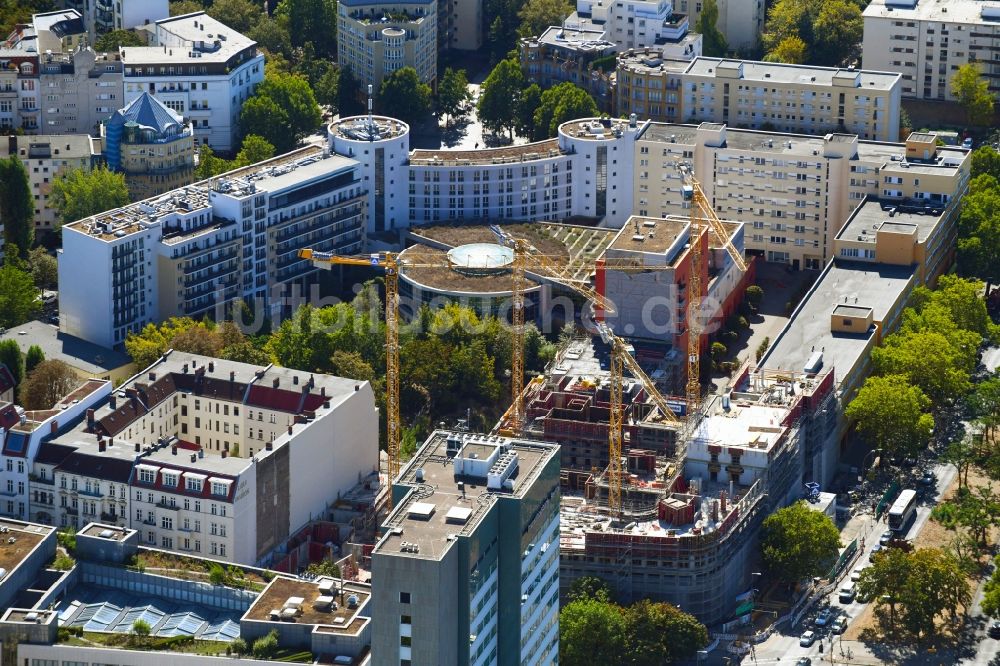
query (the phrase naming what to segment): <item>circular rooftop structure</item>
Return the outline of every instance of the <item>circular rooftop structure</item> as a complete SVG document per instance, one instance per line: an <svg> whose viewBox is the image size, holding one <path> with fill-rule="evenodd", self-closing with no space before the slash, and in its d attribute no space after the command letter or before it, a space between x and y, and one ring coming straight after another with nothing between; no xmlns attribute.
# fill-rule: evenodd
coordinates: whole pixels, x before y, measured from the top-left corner
<svg viewBox="0 0 1000 666"><path fill-rule="evenodd" d="M454 270L463 274L473 276L479 276L488 275L507 270L513 262L514 254L512 249L498 244L490 243L471 243L452 248L447 254L448 259Z"/></svg>

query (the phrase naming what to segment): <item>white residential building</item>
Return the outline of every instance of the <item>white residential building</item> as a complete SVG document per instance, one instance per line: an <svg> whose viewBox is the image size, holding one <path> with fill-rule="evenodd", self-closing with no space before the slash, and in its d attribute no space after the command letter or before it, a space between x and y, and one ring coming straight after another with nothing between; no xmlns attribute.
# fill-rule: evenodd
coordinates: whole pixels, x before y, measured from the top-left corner
<svg viewBox="0 0 1000 666"><path fill-rule="evenodd" d="M74 9L81 13L92 40L94 41L102 35L115 30L138 28L169 16L169 0L62 0L62 5L67 9Z"/></svg>
<svg viewBox="0 0 1000 666"><path fill-rule="evenodd" d="M0 514L24 515L30 490L30 516L38 522L78 528L92 521L131 527L139 532L141 544L216 557L246 564L254 563L287 538L295 528L318 516L366 475L378 469L378 424L373 391L368 383L268 366L264 368L173 351L111 393L109 382L94 382L92 392L79 391L66 398L76 411L55 413L64 420L59 427L37 424L38 442L18 448L25 425L14 427L12 441L4 451L7 469L0 469ZM55 434L43 443L41 434Z"/></svg>
<svg viewBox="0 0 1000 666"><path fill-rule="evenodd" d="M145 91L151 93L193 125L196 142L209 144L214 150L227 153L236 151L239 144L239 117L243 102L253 95L255 88L264 79L264 58L253 41L204 13L200 12L156 21L151 33L151 45L142 47L124 47L120 50L124 71L126 105Z"/></svg>
<svg viewBox="0 0 1000 666"><path fill-rule="evenodd" d="M283 156L64 226L59 266L61 328L64 332L110 348L124 343L127 333L172 316L224 315L225 305L240 298L255 301L254 311L274 317L282 315L282 290L290 284L305 287L319 270L296 254L302 246L353 255L364 247L365 193L356 161L341 156L325 154L321 148L307 147Z"/></svg>
<svg viewBox="0 0 1000 666"><path fill-rule="evenodd" d="M874 0L864 9L863 64L866 69L899 72L902 76L902 97L955 101L952 79L959 67L970 62L976 62L994 94L1000 91L1000 59L995 46L1000 34L1000 5L978 0Z"/></svg>
<svg viewBox="0 0 1000 666"><path fill-rule="evenodd" d="M760 42L766 15L766 8L764 0L717 0L719 15L716 25L725 38L730 51L737 53L755 50ZM687 16L691 26L696 26L701 16L704 0L676 0L675 11Z"/></svg>

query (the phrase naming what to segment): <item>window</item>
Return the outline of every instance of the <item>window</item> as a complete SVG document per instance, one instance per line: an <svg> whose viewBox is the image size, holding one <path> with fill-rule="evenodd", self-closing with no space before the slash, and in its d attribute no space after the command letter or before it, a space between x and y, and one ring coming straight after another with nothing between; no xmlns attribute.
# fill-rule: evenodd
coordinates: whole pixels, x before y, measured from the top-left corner
<svg viewBox="0 0 1000 666"><path fill-rule="evenodd" d="M228 495L228 484L217 482L212 482L211 486L211 490L213 495L222 496Z"/></svg>
<svg viewBox="0 0 1000 666"><path fill-rule="evenodd" d="M173 521L171 517L165 516L161 518L161 528L171 530L173 529Z"/></svg>
<svg viewBox="0 0 1000 666"><path fill-rule="evenodd" d="M400 603L407 604L411 604L411 596L409 592L399 592L399 599Z"/></svg>
<svg viewBox="0 0 1000 666"><path fill-rule="evenodd" d="M186 477L186 489L190 491L197 492L201 492L202 488L202 480L197 478Z"/></svg>
<svg viewBox="0 0 1000 666"><path fill-rule="evenodd" d="M141 468L139 478L140 482L143 483L151 484L155 482L155 471L149 469Z"/></svg>

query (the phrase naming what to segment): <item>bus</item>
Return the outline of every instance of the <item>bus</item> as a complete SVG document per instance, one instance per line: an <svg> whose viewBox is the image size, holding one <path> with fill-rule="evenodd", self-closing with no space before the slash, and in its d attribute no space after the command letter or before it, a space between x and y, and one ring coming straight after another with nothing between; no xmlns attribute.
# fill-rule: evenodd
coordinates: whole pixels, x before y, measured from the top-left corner
<svg viewBox="0 0 1000 666"><path fill-rule="evenodd" d="M902 491L891 507L888 514L888 524L890 529L901 534L899 535L903 537L915 513L917 495L915 490L911 489L907 489Z"/></svg>

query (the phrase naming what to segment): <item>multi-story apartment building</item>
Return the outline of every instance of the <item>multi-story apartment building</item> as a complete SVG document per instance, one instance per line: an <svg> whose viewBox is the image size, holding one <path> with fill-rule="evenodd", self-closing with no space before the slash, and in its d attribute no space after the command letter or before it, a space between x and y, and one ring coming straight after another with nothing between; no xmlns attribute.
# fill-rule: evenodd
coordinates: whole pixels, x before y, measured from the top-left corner
<svg viewBox="0 0 1000 666"><path fill-rule="evenodd" d="M255 42L201 12L156 21L150 32L150 46L122 48L120 53L124 68L124 102L129 103L145 91L154 95L193 126L197 143L209 144L215 150L226 153L235 151L239 144L239 115L244 101L252 95L264 76L264 59Z"/></svg>
<svg viewBox="0 0 1000 666"><path fill-rule="evenodd" d="M522 39L519 45L520 63L528 78L544 87L568 81L587 89L603 111L615 112L614 79L612 75L615 68L614 54L623 50L642 49L656 53L658 58L689 60L701 54L702 38L700 34L690 32L687 16L674 13L669 0L606 3L577 0L577 11L559 26L551 26L540 35Z"/></svg>
<svg viewBox="0 0 1000 666"><path fill-rule="evenodd" d="M726 39L730 51L737 53L754 51L759 45L766 15L765 0L717 0L719 15L716 25ZM692 26L697 25L702 12L703 0L676 0L675 10L687 16Z"/></svg>
<svg viewBox="0 0 1000 666"><path fill-rule="evenodd" d="M39 82L38 78L39 62L38 54L13 47L6 42L0 48L0 130L20 129L30 133L37 132L41 124L41 112L39 102Z"/></svg>
<svg viewBox="0 0 1000 666"><path fill-rule="evenodd" d="M104 155L110 169L123 172L132 201L148 198L191 183L193 177L194 159L193 131L181 116L147 93L143 93L129 104L115 112L101 127Z"/></svg>
<svg viewBox="0 0 1000 666"><path fill-rule="evenodd" d="M452 50L475 51L481 48L484 42L483 37L484 20L482 0L443 0L437 6L438 20L438 41L442 50Z"/></svg>
<svg viewBox="0 0 1000 666"><path fill-rule="evenodd" d="M74 9L81 14L92 42L105 33L121 29L132 29L169 17L169 0L62 0L62 5L67 9Z"/></svg>
<svg viewBox="0 0 1000 666"><path fill-rule="evenodd" d="M317 268L296 256L301 247L352 254L363 250L366 194L357 162L310 146L280 157L63 226L63 244L59 264L62 331L104 346L114 347L123 343L127 333L175 315L200 316L211 313L224 314L224 305L241 298L255 303L255 311L275 317L282 315L282 292L287 286L308 284Z"/></svg>
<svg viewBox="0 0 1000 666"><path fill-rule="evenodd" d="M55 229L60 222L56 208L48 203L54 179L76 169L89 170L101 161L101 140L84 134L59 135L11 136L0 142L0 156L16 155L26 168L34 202L34 221L36 233Z"/></svg>
<svg viewBox="0 0 1000 666"><path fill-rule="evenodd" d="M394 2L381 0L347 0L338 2L337 26L338 59L341 66L347 68L364 85L372 85L377 92L383 78L404 67L413 67L422 81L433 86L436 80L439 24L437 0L406 0Z"/></svg>
<svg viewBox="0 0 1000 666"><path fill-rule="evenodd" d="M41 131L51 134L83 134L98 135L101 122L109 117L122 104L124 96L123 66L118 54L98 54L88 47L81 47L70 53L46 53L40 56L39 93L41 108Z"/></svg>
<svg viewBox="0 0 1000 666"><path fill-rule="evenodd" d="M384 533L372 552L373 592L372 663L381 666L404 664L512 665L553 663L558 660L559 527L559 446L528 440L435 431L403 470L392 489L396 506L383 525Z"/></svg>
<svg viewBox="0 0 1000 666"><path fill-rule="evenodd" d="M650 124L636 141L634 203L635 214L655 217L686 214L681 192L682 178L678 164L691 164L711 204L722 218L743 221L746 225L746 252L799 268L821 269L831 257L835 239L853 210L867 197L934 210L946 210L952 220L958 201L968 185L969 163L968 151L954 147L923 153L925 142L917 135L904 144L859 141L856 135L832 134L820 137L732 129L720 124L703 123L699 126Z"/></svg>
<svg viewBox="0 0 1000 666"><path fill-rule="evenodd" d="M898 73L793 65L757 61L725 60L701 57L693 60L681 76L684 114L690 119L725 123L732 126L792 133L824 134L832 131L855 134L864 139L896 142L899 138L901 78Z"/></svg>
<svg viewBox="0 0 1000 666"><path fill-rule="evenodd" d="M26 49L34 38L35 51L41 55L48 52L63 53L69 53L87 44L89 40L87 30L80 12L73 9L33 14L31 24L21 33L21 38L25 40L22 44Z"/></svg>
<svg viewBox="0 0 1000 666"><path fill-rule="evenodd" d="M11 504L22 502L19 472L29 471L30 515L39 522L78 528L94 520L139 530L141 542L150 546L213 556L249 564L259 559L355 485L359 477L378 469L377 413L370 384L271 367L264 368L174 352L167 355L111 393L74 394L86 407L51 430L55 436L19 456L13 441L5 451Z"/></svg>
<svg viewBox="0 0 1000 666"><path fill-rule="evenodd" d="M976 0L874 0L864 9L863 64L868 69L898 72L902 75L902 93L904 97L953 101L955 97L951 80L960 66L972 62L978 63L993 93L1000 91L1000 58L997 54L996 44L1000 34L1000 6Z"/></svg>
<svg viewBox="0 0 1000 666"><path fill-rule="evenodd" d="M901 76L894 73L699 57L688 62L666 58L648 49L623 52L618 57L616 84L617 112L663 122L716 122L739 128L764 129L781 132L821 134L833 131L853 133L865 140L898 141L899 135Z"/></svg>
<svg viewBox="0 0 1000 666"><path fill-rule="evenodd" d="M589 119L569 122L560 127L558 138L525 145L476 150L409 150L409 126L392 118L346 117L331 124L328 129L331 150L357 160L369 202L368 232L373 233L443 220L480 219L531 220L559 220L575 216L595 218L612 227L620 227L630 215L631 169L635 139L641 128L636 122Z"/></svg>

